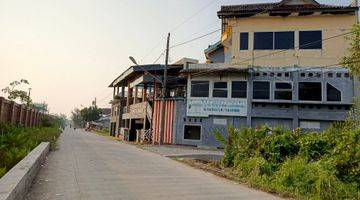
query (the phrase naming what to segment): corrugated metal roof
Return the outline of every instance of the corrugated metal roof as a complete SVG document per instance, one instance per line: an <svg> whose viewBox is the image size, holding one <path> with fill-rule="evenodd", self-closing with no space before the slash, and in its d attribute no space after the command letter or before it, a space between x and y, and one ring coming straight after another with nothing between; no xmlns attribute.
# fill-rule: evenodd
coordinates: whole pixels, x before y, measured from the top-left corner
<svg viewBox="0 0 360 200"><path fill-rule="evenodd" d="M233 5L221 6L221 10L217 13L220 18L228 16L247 15L256 14L262 12L270 13L283 12L314 12L319 11L334 12L349 11L353 11L358 10L358 7L346 6L329 5L321 4L310 4L292 5L288 5L281 3L263 3L251 4Z"/></svg>

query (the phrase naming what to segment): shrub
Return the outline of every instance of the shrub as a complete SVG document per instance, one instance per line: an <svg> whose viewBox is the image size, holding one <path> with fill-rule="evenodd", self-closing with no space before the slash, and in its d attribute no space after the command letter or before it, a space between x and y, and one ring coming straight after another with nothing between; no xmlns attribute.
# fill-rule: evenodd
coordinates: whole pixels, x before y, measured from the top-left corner
<svg viewBox="0 0 360 200"><path fill-rule="evenodd" d="M333 149L329 158L328 158L331 165L335 167L337 177L343 181L348 182L356 182L360 187L360 128L353 130L348 130L341 133L336 139L336 145Z"/></svg>
<svg viewBox="0 0 360 200"><path fill-rule="evenodd" d="M246 159L251 157L257 155L259 148L263 138L268 134L269 130L266 126L260 128L255 130L250 128L235 129L231 127L228 127L228 139L223 138L223 137L219 131L215 131L215 137L218 139L225 149L225 153L224 158L222 161L222 165L226 167L230 167L234 166L236 161L241 161L242 159Z"/></svg>
<svg viewBox="0 0 360 200"><path fill-rule="evenodd" d="M322 133L311 132L302 134L300 130L291 131L280 128L273 129L263 126L255 129L245 128L239 130L232 128L228 129L229 139L222 138L220 133L216 133L216 136L225 148L225 155L222 161L222 167L229 167L238 177L240 181L248 183L253 186L259 188L269 191L305 199L360 199L360 127L351 121L335 123L327 130Z"/></svg>
<svg viewBox="0 0 360 200"><path fill-rule="evenodd" d="M301 157L305 158L308 162L312 162L316 161L320 159L325 155L327 155L331 152L332 146L331 148L331 143L326 139L324 134L314 133L309 133L311 134L306 134L301 137L299 141L299 147L300 145L299 153L300 157Z"/></svg>
<svg viewBox="0 0 360 200"><path fill-rule="evenodd" d="M6 171L7 171L5 167L4 168L0 168L0 176L1 178L4 174L5 176Z"/></svg>
<svg viewBox="0 0 360 200"><path fill-rule="evenodd" d="M276 189L282 192L287 192L297 194L301 195L299 196L307 195L307 193L311 193L311 194L315 193L315 179L316 169L314 166L308 165L305 159L299 158L289 159L283 163L277 172L275 173L273 182Z"/></svg>
<svg viewBox="0 0 360 200"><path fill-rule="evenodd" d="M59 128L55 126L51 127L46 127L28 128L18 127L11 125L4 124L0 124L0 178L8 170L12 168L15 165L22 159L33 149L41 142L51 142L51 149L53 150L56 144L56 140L60 134Z"/></svg>
<svg viewBox="0 0 360 200"><path fill-rule="evenodd" d="M265 139L264 143L263 143L260 151L263 157L268 161L274 165L280 164L280 163L284 162L287 158L291 158L297 155L300 148L298 141L300 134L297 132L293 132L279 128L276 128L273 132L273 134L265 138Z"/></svg>

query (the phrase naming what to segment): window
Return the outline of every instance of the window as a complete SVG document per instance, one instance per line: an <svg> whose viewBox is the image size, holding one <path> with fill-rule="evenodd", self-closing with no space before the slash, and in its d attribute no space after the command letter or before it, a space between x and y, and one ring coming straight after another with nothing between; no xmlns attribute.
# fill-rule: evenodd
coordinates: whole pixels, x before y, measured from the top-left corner
<svg viewBox="0 0 360 200"><path fill-rule="evenodd" d="M201 136L201 126L185 125L184 130L184 139L195 140L200 140Z"/></svg>
<svg viewBox="0 0 360 200"><path fill-rule="evenodd" d="M233 81L232 84L232 93L231 97L234 98L247 98L247 82L245 81Z"/></svg>
<svg viewBox="0 0 360 200"><path fill-rule="evenodd" d="M327 85L327 101L341 101L341 91L336 88L330 84L328 82Z"/></svg>
<svg viewBox="0 0 360 200"><path fill-rule="evenodd" d="M275 32L275 49L294 49L294 47L295 35L293 31L289 31L287 32Z"/></svg>
<svg viewBox="0 0 360 200"><path fill-rule="evenodd" d="M275 83L275 99L280 100L292 100L292 84L290 83L282 82L279 82Z"/></svg>
<svg viewBox="0 0 360 200"><path fill-rule="evenodd" d="M268 82L263 82L255 81L253 84L253 99L270 99L270 83Z"/></svg>
<svg viewBox="0 0 360 200"><path fill-rule="evenodd" d="M295 33L292 31L287 31L285 32L255 32L254 35L254 49L257 50L264 50L283 49L294 49L295 39Z"/></svg>
<svg viewBox="0 0 360 200"><path fill-rule="evenodd" d="M227 90L227 82L214 82L213 95L213 97L223 98L227 98L228 91Z"/></svg>
<svg viewBox="0 0 360 200"><path fill-rule="evenodd" d="M248 50L248 49L249 33L248 33L242 32L244 33L240 33L240 50Z"/></svg>
<svg viewBox="0 0 360 200"><path fill-rule="evenodd" d="M209 81L191 81L191 97L209 97Z"/></svg>
<svg viewBox="0 0 360 200"><path fill-rule="evenodd" d="M300 39L299 43L300 45L300 49L322 49L322 32L320 31L300 31L299 34Z"/></svg>
<svg viewBox="0 0 360 200"><path fill-rule="evenodd" d="M274 45L273 44L273 32L255 32L254 35L254 49L257 50L272 50Z"/></svg>
<svg viewBox="0 0 360 200"><path fill-rule="evenodd" d="M322 101L322 95L321 82L299 82L299 100L306 101Z"/></svg>

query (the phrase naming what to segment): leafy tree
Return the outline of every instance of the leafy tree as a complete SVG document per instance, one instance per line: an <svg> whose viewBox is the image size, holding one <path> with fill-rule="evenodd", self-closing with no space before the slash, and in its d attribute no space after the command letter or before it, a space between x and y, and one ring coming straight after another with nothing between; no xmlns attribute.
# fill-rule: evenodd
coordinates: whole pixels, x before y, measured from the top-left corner
<svg viewBox="0 0 360 200"><path fill-rule="evenodd" d="M7 87L1 90L3 92L6 94L8 94L8 99L15 101L15 100L19 100L22 104L26 104L30 105L32 101L30 97L27 93L27 92L16 88L22 85L29 85L29 83L26 79L22 79L19 81L14 81L10 83Z"/></svg>
<svg viewBox="0 0 360 200"><path fill-rule="evenodd" d="M360 75L360 26L359 24L355 24L352 29L352 35L347 39L351 40L351 44L347 54L343 59L343 65L349 68L353 75L357 76L359 79Z"/></svg>
<svg viewBox="0 0 360 200"><path fill-rule="evenodd" d="M48 108L48 104L45 102L41 103L34 103L30 106L41 112L46 113L49 111Z"/></svg>
<svg viewBox="0 0 360 200"><path fill-rule="evenodd" d="M360 24L355 24L352 29L352 35L347 39L351 40L351 44L347 54L343 59L343 65L350 69L351 73L359 79L360 79ZM349 120L353 122L358 125L360 124L360 97L356 97L354 100L354 104L350 113L350 115ZM360 88L356 88L357 90L360 89Z"/></svg>
<svg viewBox="0 0 360 200"><path fill-rule="evenodd" d="M85 122L82 116L81 117L81 113L80 109L76 108L71 112L71 120L74 126L77 127L83 127L85 123Z"/></svg>
<svg viewBox="0 0 360 200"><path fill-rule="evenodd" d="M92 121L96 121L96 120L100 119L102 112L103 111L95 106L91 106L87 108L83 108L80 112L83 119L88 122Z"/></svg>

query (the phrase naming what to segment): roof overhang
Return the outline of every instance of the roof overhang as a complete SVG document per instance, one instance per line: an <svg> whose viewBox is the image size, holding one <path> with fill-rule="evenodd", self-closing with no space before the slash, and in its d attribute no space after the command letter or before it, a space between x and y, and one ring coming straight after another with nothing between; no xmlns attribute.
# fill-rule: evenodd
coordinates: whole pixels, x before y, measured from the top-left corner
<svg viewBox="0 0 360 200"><path fill-rule="evenodd" d="M204 75L208 74L212 74L217 73L215 74L232 73L246 73L248 72L250 68L247 66L239 66L233 65L226 63L213 63L209 64L199 64L189 65L189 67L181 71L182 74L189 75L197 74L198 73Z"/></svg>
<svg viewBox="0 0 360 200"><path fill-rule="evenodd" d="M160 70L160 71L164 70L164 66L159 64L155 64L157 65L145 65L135 66L131 66L126 70L112 82L109 86L110 87L114 87L118 85L130 75L137 72L144 72L144 69L148 71L156 71Z"/></svg>
<svg viewBox="0 0 360 200"><path fill-rule="evenodd" d="M160 81L162 78L162 76L155 76L158 78L156 79L152 76L148 74L144 74L146 75L143 75L134 80L134 81L130 83L130 88L132 88L136 86L143 85L147 83L160 83L159 79Z"/></svg>
<svg viewBox="0 0 360 200"><path fill-rule="evenodd" d="M360 9L356 6L341 6L320 4L316 1L312 0L284 0L277 3L270 3L250 4L234 5L222 6L220 11L218 11L218 17L222 19L227 18L245 18L255 16L261 14L261 16L265 16L265 14L269 14L269 16L287 16L299 13L299 16L303 16L303 13L309 13L332 14L355 14L355 10L356 11Z"/></svg>

